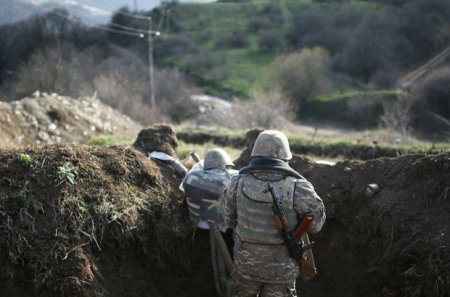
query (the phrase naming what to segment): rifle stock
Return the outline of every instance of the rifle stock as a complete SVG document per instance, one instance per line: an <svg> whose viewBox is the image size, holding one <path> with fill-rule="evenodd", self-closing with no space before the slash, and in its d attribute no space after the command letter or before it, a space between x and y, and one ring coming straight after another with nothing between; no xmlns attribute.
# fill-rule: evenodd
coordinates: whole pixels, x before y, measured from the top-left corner
<svg viewBox="0 0 450 297"><path fill-rule="evenodd" d="M310 242L308 234L306 232L312 223L314 216L310 214L306 214L301 222L296 229L292 232L286 217L282 208L278 203L276 195L272 186L268 183L267 189L263 191L265 193L270 192L273 200L273 209L277 228L280 232L287 246L290 256L299 262L300 270L300 274L303 280L306 281L311 279L318 273L315 265L312 249L314 242Z"/></svg>
<svg viewBox="0 0 450 297"><path fill-rule="evenodd" d="M303 234L307 231L313 220L314 216L310 214L306 214L300 224L294 231L294 237L296 240L300 240L301 239Z"/></svg>

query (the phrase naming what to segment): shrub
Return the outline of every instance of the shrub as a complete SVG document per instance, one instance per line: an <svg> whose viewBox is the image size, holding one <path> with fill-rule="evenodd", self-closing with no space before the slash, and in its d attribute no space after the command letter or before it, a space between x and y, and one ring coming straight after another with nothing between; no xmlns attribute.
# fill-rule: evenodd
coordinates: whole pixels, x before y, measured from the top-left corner
<svg viewBox="0 0 450 297"><path fill-rule="evenodd" d="M268 19L264 17L256 16L258 17L254 17L248 22L247 29L251 32L257 32L263 30L269 30L273 28L274 26L272 22Z"/></svg>
<svg viewBox="0 0 450 297"><path fill-rule="evenodd" d="M241 48L246 47L250 44L248 35L245 31L239 28L234 28L229 32L222 35L219 35L216 37L215 46L219 48Z"/></svg>
<svg viewBox="0 0 450 297"><path fill-rule="evenodd" d="M334 57L333 62L334 68L339 71L346 73L361 80L365 83L369 83L374 75L378 72L385 70L390 66L393 59L392 55L394 51L394 44L395 38L392 28L385 18L373 15L367 15L361 23L357 27L353 34L353 36L342 49L342 51Z"/></svg>
<svg viewBox="0 0 450 297"><path fill-rule="evenodd" d="M271 50L282 47L283 41L282 35L280 31L272 30L270 31L260 31L258 34L258 45L260 49L269 50Z"/></svg>
<svg viewBox="0 0 450 297"><path fill-rule="evenodd" d="M275 61L273 65L274 71L274 82L280 87L283 94L297 102L298 106L300 106L312 97L328 90L330 83L326 75L329 57L327 51L322 48L317 47L309 49L309 48L294 53L279 57Z"/></svg>
<svg viewBox="0 0 450 297"><path fill-rule="evenodd" d="M164 115L168 116L174 122L178 123L191 117L197 113L197 108L189 98L192 91L183 75L176 69L164 69L157 72L155 76L156 94L157 105Z"/></svg>
<svg viewBox="0 0 450 297"><path fill-rule="evenodd" d="M203 51L194 55L189 59L187 61L185 66L184 67L188 72L194 74L207 72L217 66L219 63L218 59L216 58L208 52L207 51Z"/></svg>
<svg viewBox="0 0 450 297"><path fill-rule="evenodd" d="M289 100L282 97L281 93L276 91L271 91L267 93L253 93L250 99L246 100L240 100L235 98L232 108L227 112L223 111L216 114L216 124L233 129L250 129L256 127L268 129L284 129L289 124L289 120L293 119L295 115L295 110Z"/></svg>
<svg viewBox="0 0 450 297"><path fill-rule="evenodd" d="M264 17L269 19L273 25L274 26L278 26L282 25L285 21L285 17L283 11L283 9L278 0L273 2L270 2L263 6L261 13Z"/></svg>
<svg viewBox="0 0 450 297"><path fill-rule="evenodd" d="M152 109L150 105L150 94L148 74L148 69L139 58L127 50L116 48L111 52L108 58L104 57L95 49L89 49L81 52L69 45L47 47L36 52L27 64L22 67L15 89L14 97L18 99L30 94L37 90L50 93L54 92L74 97L90 96L95 93L102 101L144 124L150 124L163 121L179 121L187 117L182 112L190 113L191 109L186 102L189 91L189 86L179 72L166 70L154 70L155 84L155 92L158 108ZM52 112L51 116L56 119L64 115L57 115Z"/></svg>
<svg viewBox="0 0 450 297"><path fill-rule="evenodd" d="M97 75L93 81L93 87L97 92L100 99L108 104L138 121L144 124L149 124L157 122L161 119L161 115L157 112L153 111L145 100L149 93L148 80L143 80L148 76L146 75L137 82L129 83L131 81L123 77L125 71L120 72L108 71ZM133 85L139 85L141 86L133 90ZM145 90L140 90L138 88L142 88Z"/></svg>
<svg viewBox="0 0 450 297"><path fill-rule="evenodd" d="M196 53L199 49L198 45L191 39L187 36L182 34L178 34L166 39L161 39L154 43L154 57L155 62L161 61L162 62L166 61L167 59L192 53Z"/></svg>
<svg viewBox="0 0 450 297"><path fill-rule="evenodd" d="M104 58L97 48L90 48L80 51L70 44L64 43L62 44L50 45L34 52L26 63L22 64L18 73L18 78L11 95L12 99L17 100L29 95L37 90L44 92L50 93L54 92L74 97L92 95L94 91L92 85L92 81L95 75L98 70L96 66L101 63Z"/></svg>
<svg viewBox="0 0 450 297"><path fill-rule="evenodd" d="M319 6L311 4L294 5L292 11L291 25L287 33L287 37L290 44L297 48L320 46L326 48L331 54L333 69L344 73L364 82L376 83L383 86L389 86L388 78L395 81L398 70L409 69L414 65L429 58L435 53L447 45L450 35L447 21L450 17L450 2L446 0L372 0L370 1L393 5L386 7L380 5L378 9L366 9L360 5L328 3ZM390 77L386 77L384 73L389 73Z"/></svg>
<svg viewBox="0 0 450 297"><path fill-rule="evenodd" d="M381 117L381 121L382 125L391 130L398 131L404 136L408 136L410 134L411 114L411 98L406 95L398 96L397 100L393 102L383 102L383 109L384 113Z"/></svg>

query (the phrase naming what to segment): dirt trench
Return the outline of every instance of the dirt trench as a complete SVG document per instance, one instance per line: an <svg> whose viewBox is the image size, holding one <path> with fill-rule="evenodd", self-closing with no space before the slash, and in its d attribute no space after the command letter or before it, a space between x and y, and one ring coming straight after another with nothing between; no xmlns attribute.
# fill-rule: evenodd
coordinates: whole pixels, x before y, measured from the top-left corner
<svg viewBox="0 0 450 297"><path fill-rule="evenodd" d="M326 205L328 218L322 232L313 238L316 242L315 252L319 273L318 277L310 283L302 284L299 289L303 296L341 296L344 291L346 296L450 296L450 218L448 214L450 210L450 152L438 155L413 155L396 158L383 158L366 162L341 162L332 167L307 166L294 163L293 167L299 169L313 184ZM372 186L374 183L379 187L379 191Z"/></svg>
<svg viewBox="0 0 450 297"><path fill-rule="evenodd" d="M181 178L171 166L165 162L148 160L142 153L130 148L102 148L74 145L53 145L25 150L0 150L0 296L215 296L209 252L208 233L198 231L192 241L192 229L182 195L178 188ZM364 162L341 162L333 166L318 165L303 157L296 155L290 164L312 182L327 207L328 220L322 232L312 238L316 243L314 250L319 273L310 283L298 282L299 296L329 297L334 296L405 296L448 297L450 285L449 210L450 152L437 155L410 155L397 158L385 158ZM249 154L244 153L238 164L245 164ZM378 184L379 191L369 188L368 184Z"/></svg>

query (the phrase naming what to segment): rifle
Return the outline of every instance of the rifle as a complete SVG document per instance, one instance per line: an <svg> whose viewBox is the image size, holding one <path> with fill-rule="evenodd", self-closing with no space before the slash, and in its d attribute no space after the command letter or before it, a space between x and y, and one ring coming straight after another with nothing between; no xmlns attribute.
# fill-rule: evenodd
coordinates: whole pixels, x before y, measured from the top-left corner
<svg viewBox="0 0 450 297"><path fill-rule="evenodd" d="M308 235L306 232L313 220L313 215L309 214L306 214L303 219L293 232L290 227L283 209L279 203L273 188L269 182L268 184L268 188L262 192L265 193L270 192L272 197L273 203L272 207L275 217L277 228L285 242L290 256L299 262L301 275L304 280L308 280L315 276L317 272L315 267L313 255L311 250L314 243L309 241Z"/></svg>

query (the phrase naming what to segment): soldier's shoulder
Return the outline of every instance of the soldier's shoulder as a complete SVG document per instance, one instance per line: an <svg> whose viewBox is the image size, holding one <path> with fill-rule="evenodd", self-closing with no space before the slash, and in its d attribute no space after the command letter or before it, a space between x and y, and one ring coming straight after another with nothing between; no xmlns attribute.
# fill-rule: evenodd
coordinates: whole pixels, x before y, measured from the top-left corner
<svg viewBox="0 0 450 297"><path fill-rule="evenodd" d="M302 179L296 178L292 181L295 183L295 187L298 188L308 190L314 190L314 185L313 187L312 183L305 179Z"/></svg>
<svg viewBox="0 0 450 297"><path fill-rule="evenodd" d="M186 177L193 176L204 176L205 174L203 170L199 169L200 170L195 170L189 171L186 175Z"/></svg>

